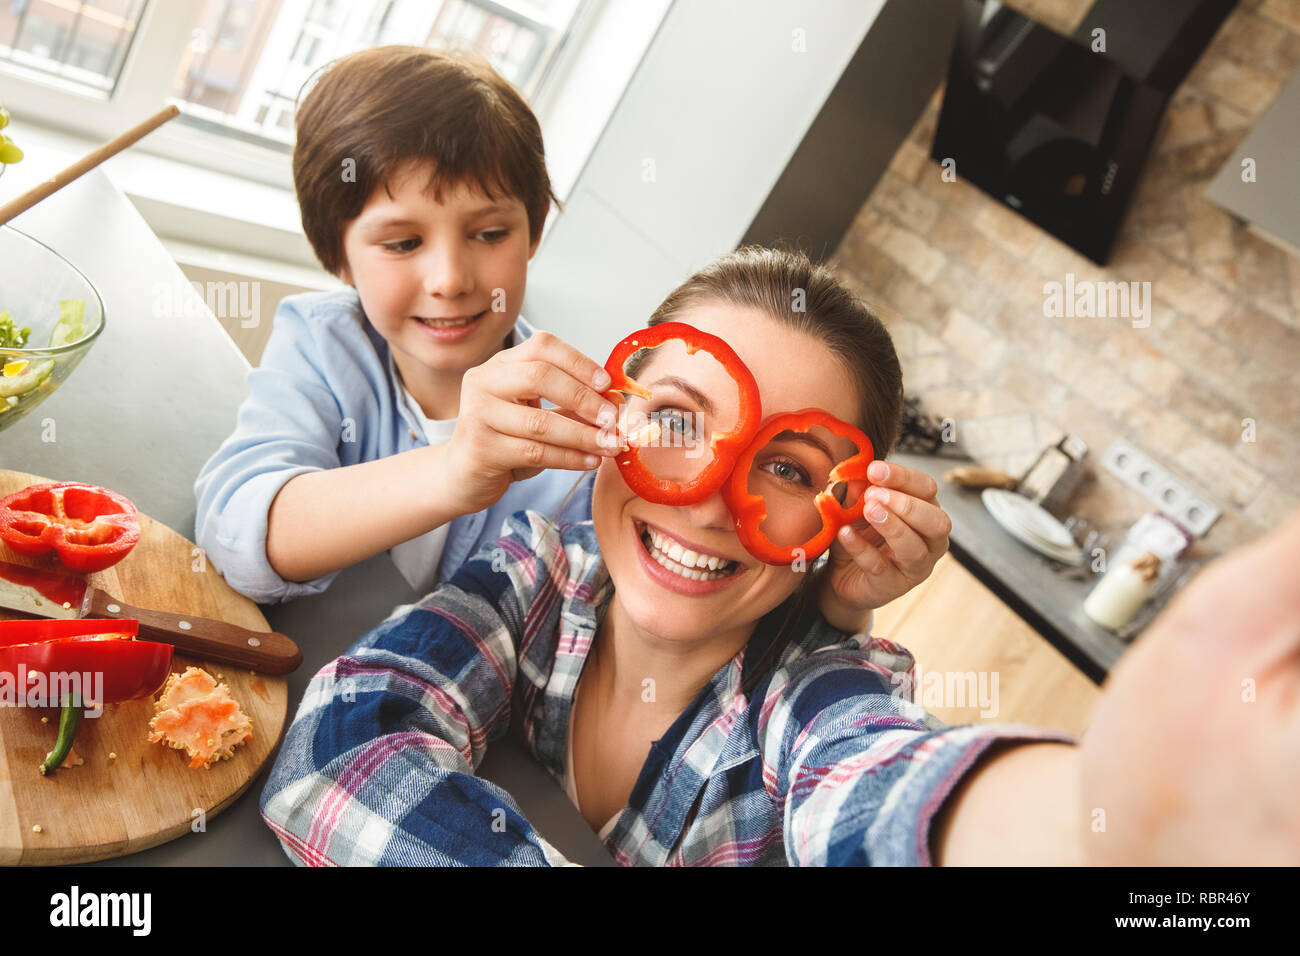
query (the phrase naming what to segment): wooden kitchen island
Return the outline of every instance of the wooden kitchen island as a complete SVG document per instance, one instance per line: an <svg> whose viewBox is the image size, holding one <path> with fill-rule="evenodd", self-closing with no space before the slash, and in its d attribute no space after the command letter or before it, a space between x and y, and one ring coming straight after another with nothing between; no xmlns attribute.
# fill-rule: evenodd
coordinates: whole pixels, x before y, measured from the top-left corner
<svg viewBox="0 0 1300 956"><path fill-rule="evenodd" d="M948 724L1017 722L1081 733L1101 689L969 572L949 553L942 556L930 578L875 613L873 633L905 646L915 657L917 673L914 700ZM934 704L934 690L942 685L944 704ZM981 699L995 701L996 714L979 704ZM979 694L984 689L997 692L989 697Z"/></svg>

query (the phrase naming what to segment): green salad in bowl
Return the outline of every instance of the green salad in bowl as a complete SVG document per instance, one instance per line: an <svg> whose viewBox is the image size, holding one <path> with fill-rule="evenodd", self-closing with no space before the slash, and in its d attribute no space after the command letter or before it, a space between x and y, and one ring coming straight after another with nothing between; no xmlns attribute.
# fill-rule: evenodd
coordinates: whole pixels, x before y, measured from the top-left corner
<svg viewBox="0 0 1300 956"><path fill-rule="evenodd" d="M101 298L92 283L71 263L38 241L8 226L0 226L0 431L14 424L57 389L86 355L104 327L104 311Z"/></svg>

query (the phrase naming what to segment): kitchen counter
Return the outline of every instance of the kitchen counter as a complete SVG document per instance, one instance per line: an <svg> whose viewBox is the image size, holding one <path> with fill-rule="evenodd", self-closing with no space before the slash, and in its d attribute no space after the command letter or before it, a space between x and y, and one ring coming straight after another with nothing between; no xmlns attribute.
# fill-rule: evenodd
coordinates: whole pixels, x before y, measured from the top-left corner
<svg viewBox="0 0 1300 956"><path fill-rule="evenodd" d="M955 558L1095 682L1100 683L1128 645L1112 632L1095 624L1083 614L1082 603L1095 581L1095 577L1067 573L1063 566L1020 543L1000 527L983 505L979 491L960 488L944 481L942 473L964 462L953 458L896 452L890 459L928 474L939 484L939 503L951 518L950 548Z"/></svg>
<svg viewBox="0 0 1300 956"><path fill-rule="evenodd" d="M1300 123L1295 122L1300 113L1300 71L1292 77L1265 114L1256 123L1247 137L1227 160L1205 191L1206 197L1222 206L1234 216L1246 222L1285 250L1300 251L1300 194L1291 175L1269 175L1268 170L1291 171L1300 153ZM1243 178L1243 160L1250 158L1259 172L1249 179Z"/></svg>

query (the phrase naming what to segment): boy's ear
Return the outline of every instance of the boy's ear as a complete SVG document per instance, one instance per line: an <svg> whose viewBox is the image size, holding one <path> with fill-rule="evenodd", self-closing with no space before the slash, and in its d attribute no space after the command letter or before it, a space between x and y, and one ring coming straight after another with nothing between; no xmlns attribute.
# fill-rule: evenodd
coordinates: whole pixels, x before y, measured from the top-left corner
<svg viewBox="0 0 1300 956"><path fill-rule="evenodd" d="M355 287L355 283L353 279L349 268L345 261L339 268L337 275L338 278L347 285Z"/></svg>
<svg viewBox="0 0 1300 956"><path fill-rule="evenodd" d="M541 236L539 235L536 239L532 241L530 245L528 258L531 260L538 248L540 243Z"/></svg>

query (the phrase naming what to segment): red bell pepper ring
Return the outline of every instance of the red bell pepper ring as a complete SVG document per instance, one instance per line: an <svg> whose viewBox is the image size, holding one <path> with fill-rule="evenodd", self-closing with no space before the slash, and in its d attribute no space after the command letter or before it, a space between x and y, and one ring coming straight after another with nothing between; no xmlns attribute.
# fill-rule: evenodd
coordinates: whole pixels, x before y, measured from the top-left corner
<svg viewBox="0 0 1300 956"><path fill-rule="evenodd" d="M47 675L102 674L102 687L83 688L82 696L87 697L93 691L101 696L93 701L98 704L120 702L150 696L162 686L170 672L174 648L169 643L137 641L138 621L113 619L104 620L78 619L0 622L0 673L11 673L16 681L21 663L28 674L37 671ZM19 686L18 691L23 694L27 689Z"/></svg>
<svg viewBox="0 0 1300 956"><path fill-rule="evenodd" d="M62 564L71 571L85 573L103 570L121 561L140 540L140 527L136 508L127 498L108 489L83 483L65 482L33 485L0 500L0 539L17 553L31 557L41 556L53 550Z"/></svg>
<svg viewBox="0 0 1300 956"><path fill-rule="evenodd" d="M867 471L874 455L872 443L863 432L819 409L806 409L775 416L765 423L741 456L722 490L723 498L732 514L740 541L749 553L770 565L791 565L802 556L806 560L813 560L829 547L840 528L862 518L866 495L861 493L850 507L846 508L824 489L815 496L813 504L822 517L822 529L808 541L787 547L774 544L759 528L768 514L764 497L749 491L748 481L754 458L777 435L784 431L808 432L815 426L821 426L838 436L850 439L859 448L857 453L835 465L828 477L828 488L839 482L859 480L867 482Z"/></svg>
<svg viewBox="0 0 1300 956"><path fill-rule="evenodd" d="M761 419L761 402L756 381L741 359L723 339L680 322L665 322L629 335L615 346L604 366L611 379L611 385L603 395L618 404L625 404L624 392L649 400L652 392L626 375L625 364L639 349L656 347L676 338L684 341L689 355L702 350L713 356L736 383L739 393L739 413L734 427L729 432L714 432L709 439L713 460L688 482L675 482L655 476L642 462L637 447L616 455L616 464L629 487L639 496L654 503L677 505L693 504L705 499L720 487L759 426Z"/></svg>

